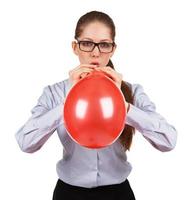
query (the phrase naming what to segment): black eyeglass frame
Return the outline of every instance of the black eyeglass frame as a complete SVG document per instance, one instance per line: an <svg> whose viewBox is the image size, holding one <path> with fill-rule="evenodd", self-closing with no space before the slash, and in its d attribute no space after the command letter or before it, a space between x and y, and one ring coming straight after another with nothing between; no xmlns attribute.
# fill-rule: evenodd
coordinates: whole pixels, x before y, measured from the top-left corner
<svg viewBox="0 0 190 200"><path fill-rule="evenodd" d="M112 42L101 42L97 43L92 41L84 40L77 40L78 45L79 43L79 48L81 51L88 52L92 52L95 48L97 46L99 50L100 53L109 53L113 52L114 47L116 46L115 42L110 43ZM90 42L94 44L94 48L93 46L92 50L88 51L86 51L82 49L81 48L80 44L81 46L81 42ZM103 43L107 43L112 45L112 50L108 52L102 52L100 49L99 45Z"/></svg>

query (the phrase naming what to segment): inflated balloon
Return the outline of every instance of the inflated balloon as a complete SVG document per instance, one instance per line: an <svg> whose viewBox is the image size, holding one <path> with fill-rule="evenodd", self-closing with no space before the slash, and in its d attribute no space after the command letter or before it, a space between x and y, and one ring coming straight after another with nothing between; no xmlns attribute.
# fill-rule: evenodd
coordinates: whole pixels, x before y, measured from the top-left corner
<svg viewBox="0 0 190 200"><path fill-rule="evenodd" d="M119 137L124 127L125 122L126 114L124 99L123 95L113 81L102 72L94 71L94 72L82 79L76 84L72 87L65 100L63 112L63 118L65 126L69 134L74 141L83 146L90 148L101 148L111 144Z"/></svg>

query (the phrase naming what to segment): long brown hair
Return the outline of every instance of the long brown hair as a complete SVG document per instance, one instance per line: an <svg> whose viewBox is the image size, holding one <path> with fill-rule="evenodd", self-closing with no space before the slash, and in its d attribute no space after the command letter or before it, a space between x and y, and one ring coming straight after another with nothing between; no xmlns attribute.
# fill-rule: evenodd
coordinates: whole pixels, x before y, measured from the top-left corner
<svg viewBox="0 0 190 200"><path fill-rule="evenodd" d="M124 146L125 150L129 150L132 142L133 135L135 132L135 128L129 125L125 124L125 126L121 134L119 139L120 139L122 145ZM122 80L121 86L121 90L123 94L125 99L128 103L133 104L133 97L132 93L131 86L128 82L128 84L123 81ZM114 69L114 66L111 60L110 59L107 65L108 66L109 66Z"/></svg>
<svg viewBox="0 0 190 200"><path fill-rule="evenodd" d="M78 39L86 25L96 21L100 22L104 24L110 29L111 33L112 40L114 41L115 37L115 26L113 21L110 17L110 16L102 12L96 11L91 11L80 17L80 18L77 23L75 31L75 39ZM132 142L133 135L135 131L134 127L128 126L130 125L125 124L125 126L119 138L121 143L125 149L125 150L129 150ZM128 84L123 81L122 80L121 89L126 101L131 104L133 104L133 97L131 89L130 84ZM110 59L107 65L108 66L112 67L114 70L114 66Z"/></svg>

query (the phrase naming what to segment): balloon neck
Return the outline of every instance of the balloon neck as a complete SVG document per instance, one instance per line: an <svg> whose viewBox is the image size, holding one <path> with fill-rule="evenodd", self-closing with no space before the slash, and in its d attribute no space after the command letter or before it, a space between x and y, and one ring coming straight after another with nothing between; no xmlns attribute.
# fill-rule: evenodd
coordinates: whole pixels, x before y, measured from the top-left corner
<svg viewBox="0 0 190 200"><path fill-rule="evenodd" d="M96 70L92 71L90 75L99 75L106 76L106 75L103 71L99 71Z"/></svg>
<svg viewBox="0 0 190 200"><path fill-rule="evenodd" d="M93 77L91 78L96 77L100 77L100 76L105 78L113 82L113 81L106 73L102 71L95 70L93 71L85 78L89 77Z"/></svg>

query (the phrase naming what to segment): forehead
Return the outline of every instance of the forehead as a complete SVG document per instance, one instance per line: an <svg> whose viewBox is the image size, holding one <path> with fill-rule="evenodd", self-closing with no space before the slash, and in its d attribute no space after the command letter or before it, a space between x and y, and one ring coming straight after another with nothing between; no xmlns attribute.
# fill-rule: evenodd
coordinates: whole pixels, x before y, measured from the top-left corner
<svg viewBox="0 0 190 200"><path fill-rule="evenodd" d="M100 41L98 40L109 40L113 39L111 37L111 31L109 27L104 24L100 22L93 22L91 23L90 23L85 26L84 27L80 37L81 39L86 38L88 38L96 41L96 40Z"/></svg>

